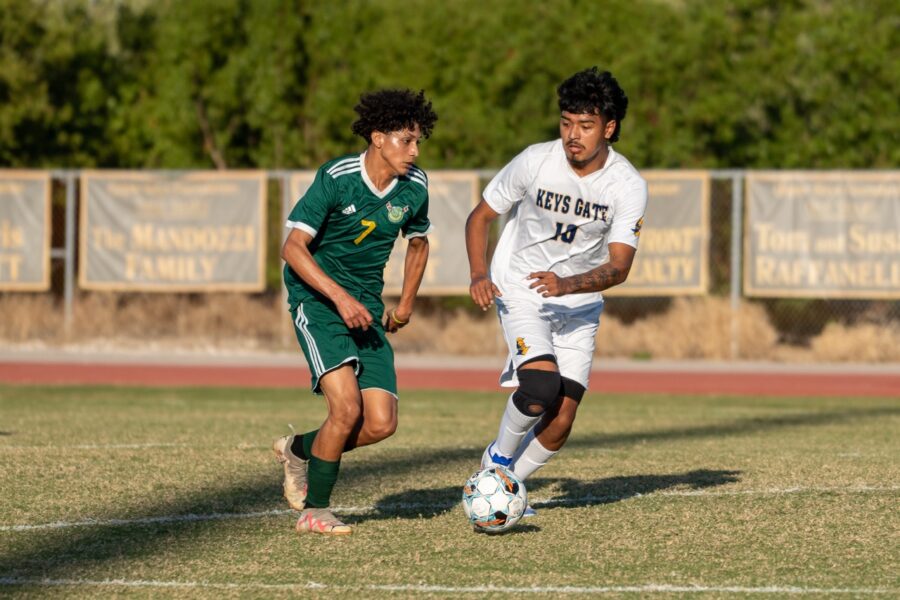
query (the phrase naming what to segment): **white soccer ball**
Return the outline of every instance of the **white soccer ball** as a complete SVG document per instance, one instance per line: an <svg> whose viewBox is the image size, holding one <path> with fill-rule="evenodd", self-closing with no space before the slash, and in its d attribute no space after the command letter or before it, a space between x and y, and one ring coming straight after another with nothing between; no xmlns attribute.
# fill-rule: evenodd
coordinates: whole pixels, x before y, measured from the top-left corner
<svg viewBox="0 0 900 600"><path fill-rule="evenodd" d="M467 481L463 489L462 497L464 511L469 521L477 530L489 533L499 533L513 527L521 518L527 505L527 495L524 483L506 468L497 466L477 471Z"/></svg>

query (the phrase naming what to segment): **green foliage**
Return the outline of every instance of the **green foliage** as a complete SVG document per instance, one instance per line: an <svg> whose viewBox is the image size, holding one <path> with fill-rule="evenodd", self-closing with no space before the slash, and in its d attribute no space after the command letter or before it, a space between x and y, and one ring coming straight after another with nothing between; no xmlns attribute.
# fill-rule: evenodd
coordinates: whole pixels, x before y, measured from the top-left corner
<svg viewBox="0 0 900 600"><path fill-rule="evenodd" d="M126 75L117 68L117 61L110 51L104 32L93 19L86 3L70 1L40 3L10 0L0 2L0 162L6 166L29 167L65 166L88 166L115 163L116 158L104 141L107 116L115 104L118 90Z"/></svg>
<svg viewBox="0 0 900 600"><path fill-rule="evenodd" d="M378 87L425 88L441 118L432 139L423 148L422 163L430 168L490 168L502 165L526 145L556 136L556 87L567 75L595 64L617 75L631 101L619 148L639 167L893 168L900 164L900 118L895 105L900 93L900 17L890 0L735 0L731 2L622 0L587 3L557 0L525 4L488 0L439 3L427 0L337 0L331 3L296 0L93 0L0 0L0 165L21 167L312 168L334 155L360 149L363 142L352 135L353 108L361 92Z"/></svg>
<svg viewBox="0 0 900 600"><path fill-rule="evenodd" d="M212 2L169 2L153 7L159 14L141 99L141 109L131 116L131 123L147 142L145 154L133 157L145 166L172 168L215 168L256 167L278 168L290 164L289 157L303 147L294 126L295 115L304 93L301 79L305 54L302 45L303 16L298 3L250 2L239 0Z"/></svg>

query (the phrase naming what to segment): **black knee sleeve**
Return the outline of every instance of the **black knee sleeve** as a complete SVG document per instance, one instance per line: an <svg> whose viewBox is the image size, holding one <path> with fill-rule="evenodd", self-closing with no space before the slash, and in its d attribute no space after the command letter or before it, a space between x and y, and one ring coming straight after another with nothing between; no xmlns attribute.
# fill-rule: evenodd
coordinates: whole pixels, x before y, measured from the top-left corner
<svg viewBox="0 0 900 600"><path fill-rule="evenodd" d="M516 373L520 384L517 390L513 395L513 403L522 414L533 416L537 416L544 413L559 397L561 386L561 379L559 373L554 371L545 371L534 369L521 369ZM539 407L539 411L535 412L534 406Z"/></svg>
<svg viewBox="0 0 900 600"><path fill-rule="evenodd" d="M559 395L573 399L576 403L580 403L586 390L584 386L573 380L563 376L561 380Z"/></svg>

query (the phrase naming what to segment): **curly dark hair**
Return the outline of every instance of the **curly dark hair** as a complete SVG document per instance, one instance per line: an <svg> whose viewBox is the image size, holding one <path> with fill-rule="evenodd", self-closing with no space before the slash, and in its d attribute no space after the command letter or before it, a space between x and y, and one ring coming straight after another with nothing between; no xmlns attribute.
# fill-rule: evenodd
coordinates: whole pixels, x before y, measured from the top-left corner
<svg viewBox="0 0 900 600"><path fill-rule="evenodd" d="M408 89L388 89L363 94L354 109L360 116L352 125L353 133L362 137L370 144L372 131L388 133L419 125L423 138L429 138L438 116L432 109L432 103L425 98L424 89L416 93Z"/></svg>
<svg viewBox="0 0 900 600"><path fill-rule="evenodd" d="M616 125L614 132L609 141L614 142L618 141L621 123L625 119L628 103L627 96L609 71L601 71L596 66L579 72L564 81L557 89L559 110L577 114L601 114L607 121L615 119Z"/></svg>

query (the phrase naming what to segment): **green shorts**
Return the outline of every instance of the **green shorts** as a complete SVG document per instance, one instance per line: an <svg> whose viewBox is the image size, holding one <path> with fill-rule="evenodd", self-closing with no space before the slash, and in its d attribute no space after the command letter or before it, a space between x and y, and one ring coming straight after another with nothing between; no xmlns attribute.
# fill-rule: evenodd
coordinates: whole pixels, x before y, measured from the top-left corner
<svg viewBox="0 0 900 600"><path fill-rule="evenodd" d="M314 301L307 301L299 304L291 313L297 338L310 367L312 392L322 394L320 380L325 374L346 364L353 364L360 390L375 388L384 390L397 397L396 374L394 368L394 353L380 322L376 320L365 332L360 329L350 330L333 307Z"/></svg>

